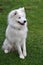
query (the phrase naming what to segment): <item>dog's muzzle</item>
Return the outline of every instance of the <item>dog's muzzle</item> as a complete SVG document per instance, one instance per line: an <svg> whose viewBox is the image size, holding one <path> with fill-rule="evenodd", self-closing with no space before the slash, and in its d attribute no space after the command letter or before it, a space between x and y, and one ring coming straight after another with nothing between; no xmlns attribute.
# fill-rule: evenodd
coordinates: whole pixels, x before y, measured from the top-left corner
<svg viewBox="0 0 43 65"><path fill-rule="evenodd" d="M26 21L25 19L23 23L22 24L19 20L18 22L20 25L24 25L26 22Z"/></svg>

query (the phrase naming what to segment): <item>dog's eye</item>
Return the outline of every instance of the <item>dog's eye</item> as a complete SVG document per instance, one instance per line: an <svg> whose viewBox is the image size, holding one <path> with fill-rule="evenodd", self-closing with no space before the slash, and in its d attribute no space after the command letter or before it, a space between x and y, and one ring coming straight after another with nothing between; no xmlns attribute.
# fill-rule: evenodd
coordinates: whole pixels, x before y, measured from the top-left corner
<svg viewBox="0 0 43 65"><path fill-rule="evenodd" d="M19 19L21 18L20 16Z"/></svg>

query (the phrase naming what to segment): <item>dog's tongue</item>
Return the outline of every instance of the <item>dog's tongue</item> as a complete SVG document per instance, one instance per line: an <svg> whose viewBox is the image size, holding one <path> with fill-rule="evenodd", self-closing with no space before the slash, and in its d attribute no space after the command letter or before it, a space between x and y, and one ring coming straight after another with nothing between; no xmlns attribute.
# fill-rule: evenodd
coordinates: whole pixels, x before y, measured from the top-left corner
<svg viewBox="0 0 43 65"><path fill-rule="evenodd" d="M18 22L20 25L24 25L26 23L22 23L18 21Z"/></svg>

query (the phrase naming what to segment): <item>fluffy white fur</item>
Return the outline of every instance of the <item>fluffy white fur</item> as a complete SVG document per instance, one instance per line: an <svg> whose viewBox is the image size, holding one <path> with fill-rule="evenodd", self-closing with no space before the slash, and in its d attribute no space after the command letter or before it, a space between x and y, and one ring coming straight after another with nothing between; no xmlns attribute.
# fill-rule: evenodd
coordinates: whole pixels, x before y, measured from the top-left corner
<svg viewBox="0 0 43 65"><path fill-rule="evenodd" d="M21 8L14 10L9 13L9 15L8 15L8 25L6 30L6 34L5 35L6 35L6 37L5 39L2 47L5 53L7 53L10 52L13 49L15 48L18 51L19 56L21 59L24 59L27 54L26 52L26 37L27 37L27 31L29 30L27 28L26 14L25 13L24 7L23 8ZM18 21L20 21L18 22ZM19 23L20 22L20 23Z"/></svg>

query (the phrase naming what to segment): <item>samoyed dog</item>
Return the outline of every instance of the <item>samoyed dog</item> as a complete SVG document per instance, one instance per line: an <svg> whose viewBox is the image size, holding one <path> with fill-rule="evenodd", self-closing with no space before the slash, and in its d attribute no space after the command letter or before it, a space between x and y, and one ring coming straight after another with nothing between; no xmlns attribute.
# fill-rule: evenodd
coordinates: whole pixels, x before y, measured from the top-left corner
<svg viewBox="0 0 43 65"><path fill-rule="evenodd" d="M18 52L20 58L23 59L25 58L27 54L26 51L26 43L27 31L28 31L27 27L27 23L25 11L24 7L22 8L16 9L11 11L8 15L8 25L6 31L5 37L6 35L6 37L3 43L2 47L5 53L7 53L11 51L12 49L16 49Z"/></svg>

